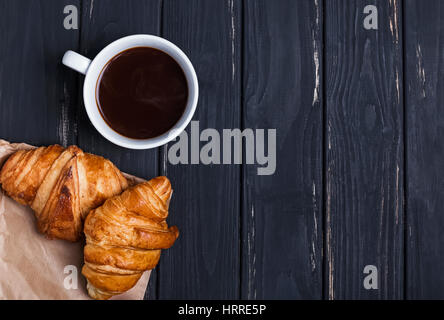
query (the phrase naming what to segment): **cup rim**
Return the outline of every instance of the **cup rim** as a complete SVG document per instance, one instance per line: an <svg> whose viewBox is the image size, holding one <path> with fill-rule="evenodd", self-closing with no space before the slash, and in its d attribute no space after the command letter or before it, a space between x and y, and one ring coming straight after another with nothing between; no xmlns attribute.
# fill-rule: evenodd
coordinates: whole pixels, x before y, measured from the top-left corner
<svg viewBox="0 0 444 320"><path fill-rule="evenodd" d="M118 39L105 46L93 59L86 73L83 88L83 96L85 109L92 124L95 128L104 138L113 143L122 147L141 150L155 148L163 145L175 139L187 126L191 121L197 107L199 91L197 76L194 68L191 62L184 52L176 45L165 39L154 35L144 34L135 34ZM114 50L114 48L124 43L134 41L132 40L150 41L155 43L146 46L161 50L170 55L181 67L186 77L188 86L188 98L186 107L182 115L176 124L170 129L161 135L147 139L135 139L124 136L113 129L106 123L101 115L95 100L96 83L104 66L111 60L102 58L110 53L112 57L125 50L136 47L145 46L143 45L130 45L122 49ZM93 93L94 101L90 101L91 95L91 89ZM98 74L92 78L93 74ZM97 110L90 110L93 108Z"/></svg>

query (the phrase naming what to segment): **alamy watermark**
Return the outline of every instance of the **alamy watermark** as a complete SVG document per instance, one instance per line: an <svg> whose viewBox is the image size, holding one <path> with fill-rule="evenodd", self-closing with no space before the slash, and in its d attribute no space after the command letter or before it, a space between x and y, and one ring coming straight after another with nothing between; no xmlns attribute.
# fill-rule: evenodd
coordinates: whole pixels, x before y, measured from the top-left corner
<svg viewBox="0 0 444 320"><path fill-rule="evenodd" d="M74 5L66 5L64 8L63 13L66 15L63 21L63 25L66 30L77 30L78 28L78 10L76 6Z"/></svg>
<svg viewBox="0 0 444 320"><path fill-rule="evenodd" d="M171 165L184 164L201 164L205 165L234 164L258 164L257 175L274 175L276 168L276 129L254 129L247 128L241 131L240 129L222 129L221 132L212 128L207 128L200 131L199 121L192 121L190 127L190 135L184 130L176 139L174 143L170 143L168 147L168 160Z"/></svg>
<svg viewBox="0 0 444 320"><path fill-rule="evenodd" d="M366 30L377 30L378 28L378 10L376 6L374 5L368 5L364 7L363 13L366 14L366 15L363 21L363 25Z"/></svg>
<svg viewBox="0 0 444 320"><path fill-rule="evenodd" d="M370 289L377 290L379 287L378 274L378 270L376 266L372 265L366 265L364 268L363 273L366 274L363 281L363 285L366 290L372 290Z"/></svg>
<svg viewBox="0 0 444 320"><path fill-rule="evenodd" d="M63 285L66 290L77 290L78 288L78 271L76 266L72 265L66 265L64 268L64 274L68 274L67 275L64 279Z"/></svg>

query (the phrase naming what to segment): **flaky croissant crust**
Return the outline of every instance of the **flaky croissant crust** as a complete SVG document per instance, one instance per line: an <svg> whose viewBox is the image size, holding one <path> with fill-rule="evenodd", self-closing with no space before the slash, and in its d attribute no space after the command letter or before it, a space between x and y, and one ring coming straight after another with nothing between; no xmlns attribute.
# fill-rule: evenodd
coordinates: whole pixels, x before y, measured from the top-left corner
<svg viewBox="0 0 444 320"><path fill-rule="evenodd" d="M90 210L102 204L107 198L119 194L128 187L128 182L122 174L110 161L98 156L86 153L76 146L65 148L57 145L42 147L30 150L20 150L10 156L0 171L0 183L7 194L19 203L29 206L34 210L37 220L38 229L49 238L58 238L76 242L80 238L84 219Z"/></svg>
<svg viewBox="0 0 444 320"><path fill-rule="evenodd" d="M135 285L145 270L153 269L157 264L160 257L161 249L166 249L172 246L179 234L177 227L168 227L165 220L168 215L169 201L172 193L170 181L165 177L158 177L149 181L130 188L119 195L107 200L102 206L92 211L85 220L84 231L87 243L84 249L84 255L85 263L82 272L88 281L88 294L95 299L107 299L114 295L125 292Z"/></svg>

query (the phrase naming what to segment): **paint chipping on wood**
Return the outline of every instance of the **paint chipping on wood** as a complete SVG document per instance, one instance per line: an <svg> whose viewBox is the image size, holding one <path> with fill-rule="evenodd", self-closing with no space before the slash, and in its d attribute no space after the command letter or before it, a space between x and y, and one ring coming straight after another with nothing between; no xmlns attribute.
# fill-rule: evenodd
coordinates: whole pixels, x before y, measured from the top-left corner
<svg viewBox="0 0 444 320"><path fill-rule="evenodd" d="M327 135L328 143L328 150L331 150L332 146L331 141L331 124L329 120L328 124L327 133L328 131Z"/></svg>
<svg viewBox="0 0 444 320"><path fill-rule="evenodd" d="M385 205L384 188L384 183L382 180L381 182L380 188L381 200L380 216L379 223L379 230L378 234L380 239L382 237L382 233L384 220L384 209ZM384 165L383 166L384 168Z"/></svg>
<svg viewBox="0 0 444 320"><path fill-rule="evenodd" d="M313 95L313 99L312 106L313 106L319 101L320 83L320 74L319 69L320 71L319 50L318 36L319 32L319 5L318 0L315 1L316 13L316 24L313 28L312 33L313 53L313 57L315 68L315 86Z"/></svg>
<svg viewBox="0 0 444 320"><path fill-rule="evenodd" d="M315 256L316 252L315 247L315 243L316 242L312 241L311 254L310 252L311 269L313 273L316 269L316 261Z"/></svg>
<svg viewBox="0 0 444 320"><path fill-rule="evenodd" d="M317 226L318 224L317 219L317 215L318 209L317 211L316 190L316 186L315 181L312 181L312 193L313 211L313 215L314 231L312 235L311 248L310 258L312 271L313 273L316 269L316 244L318 241L318 237Z"/></svg>
<svg viewBox="0 0 444 320"><path fill-rule="evenodd" d="M160 168L163 175L167 176L168 160L168 145L164 145L166 146L163 146L162 156L162 168Z"/></svg>
<svg viewBox="0 0 444 320"><path fill-rule="evenodd" d="M424 65L423 60L423 56L420 43L418 43L416 47L416 58L417 63L416 67L417 75L421 85L422 91L421 89L421 94L424 99L426 97L425 86L426 79Z"/></svg>
<svg viewBox="0 0 444 320"><path fill-rule="evenodd" d="M328 167L327 190L326 218L327 232L327 236L326 234L327 241L326 245L327 249L328 273L328 299L333 300L334 298L334 257L332 247L333 249L332 236L331 213L331 167Z"/></svg>
<svg viewBox="0 0 444 320"><path fill-rule="evenodd" d="M66 83L64 83L63 88L64 96L64 100L62 101L61 110L61 115L59 120L58 129L58 139L65 148L68 144L69 122L70 124L69 118L69 114L68 110L69 106L67 105L66 101L69 100L69 93L66 86Z"/></svg>
<svg viewBox="0 0 444 320"><path fill-rule="evenodd" d="M91 4L89 13L89 17L91 20L93 11L94 4L94 0L91 0Z"/></svg>
<svg viewBox="0 0 444 320"><path fill-rule="evenodd" d="M390 0L389 2L390 12L389 17L390 29L392 36L394 39L393 43L394 42L397 46L399 43L399 13L398 13L400 6L397 0ZM397 95L397 101L399 104L401 97L400 82L399 71L397 68L395 71L395 79Z"/></svg>
<svg viewBox="0 0 444 320"><path fill-rule="evenodd" d="M250 258L250 262L248 266L249 270L248 275L248 299L256 299L257 295L255 283L256 283L256 251L254 247L255 241L255 214L254 205L252 205L250 210L251 214L250 227L248 231L248 255Z"/></svg>
<svg viewBox="0 0 444 320"><path fill-rule="evenodd" d="M231 44L232 64L232 81L234 81L235 77L236 68L235 63L236 59L235 58L235 39L236 35L235 22L234 4L234 0L228 0L228 7L230 12L231 20L231 28L230 32Z"/></svg>
<svg viewBox="0 0 444 320"><path fill-rule="evenodd" d="M318 234L317 233L317 214L316 216L317 210L316 192L316 186L315 181L312 181L312 199L313 205L314 223L314 234L317 239Z"/></svg>
<svg viewBox="0 0 444 320"><path fill-rule="evenodd" d="M391 33L394 38L396 44L400 43L399 42L399 29L398 12L399 8L398 1L396 0L390 0L389 2L392 13L391 11L390 16L390 27Z"/></svg>

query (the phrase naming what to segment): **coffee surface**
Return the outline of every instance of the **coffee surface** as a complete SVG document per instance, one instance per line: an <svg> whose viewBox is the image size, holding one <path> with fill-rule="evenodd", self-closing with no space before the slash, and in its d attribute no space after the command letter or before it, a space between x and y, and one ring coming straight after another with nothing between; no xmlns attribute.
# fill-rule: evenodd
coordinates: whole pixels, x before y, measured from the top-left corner
<svg viewBox="0 0 444 320"><path fill-rule="evenodd" d="M117 132L127 137L137 139L144 139L156 137L166 132L174 126L181 117L185 109L188 97L188 86L183 70L175 60L165 52L149 47L136 47L124 51L113 57L103 69L96 88L96 98L98 107L102 116L108 125Z"/></svg>

